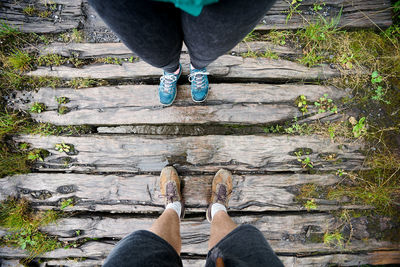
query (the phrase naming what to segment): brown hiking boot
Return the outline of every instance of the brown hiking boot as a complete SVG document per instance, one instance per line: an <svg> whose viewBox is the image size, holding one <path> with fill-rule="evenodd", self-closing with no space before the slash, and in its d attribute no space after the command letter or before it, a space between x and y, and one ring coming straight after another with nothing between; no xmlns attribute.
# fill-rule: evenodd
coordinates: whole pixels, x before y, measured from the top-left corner
<svg viewBox="0 0 400 267"><path fill-rule="evenodd" d="M212 187L212 191L211 202L207 210L206 216L208 221L211 222L212 220L211 212L211 208L214 203L219 203L223 205L227 208L228 208L228 203L232 190L233 186L232 179L232 175L230 171L224 169L220 169L216 174L213 180Z"/></svg>
<svg viewBox="0 0 400 267"><path fill-rule="evenodd" d="M181 218L183 218L185 212L183 199L181 193L180 180L177 172L175 168L171 166L167 166L162 169L160 177L160 188L161 194L164 198L165 202L165 207L170 203L177 201L181 202L182 209L181 210Z"/></svg>

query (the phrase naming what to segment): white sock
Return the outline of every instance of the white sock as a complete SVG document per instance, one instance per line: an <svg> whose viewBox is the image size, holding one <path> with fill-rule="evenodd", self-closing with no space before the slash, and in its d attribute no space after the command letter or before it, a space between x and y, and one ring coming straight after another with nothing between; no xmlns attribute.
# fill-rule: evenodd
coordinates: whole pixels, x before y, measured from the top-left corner
<svg viewBox="0 0 400 267"><path fill-rule="evenodd" d="M181 202L177 201L175 201L175 202L167 204L166 208L164 209L172 209L177 213L179 218L180 218L181 215L181 211L182 207Z"/></svg>
<svg viewBox="0 0 400 267"><path fill-rule="evenodd" d="M211 208L211 217L213 218L214 216L217 212L223 210L221 211L227 212L226 207L223 205L219 203L214 203Z"/></svg>

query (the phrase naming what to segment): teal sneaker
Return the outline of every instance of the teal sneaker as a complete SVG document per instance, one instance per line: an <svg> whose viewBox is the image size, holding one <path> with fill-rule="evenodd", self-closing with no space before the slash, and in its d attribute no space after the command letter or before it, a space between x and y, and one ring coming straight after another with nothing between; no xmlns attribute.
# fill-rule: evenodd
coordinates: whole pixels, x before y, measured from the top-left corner
<svg viewBox="0 0 400 267"><path fill-rule="evenodd" d="M191 69L189 77L189 81L191 82L191 90L192 100L197 103L200 103L205 101L208 95L209 89L209 84L207 75L210 73L206 72L206 68L201 68L203 69Z"/></svg>
<svg viewBox="0 0 400 267"><path fill-rule="evenodd" d="M183 66L179 65L180 70L178 74L170 73L164 71L163 75L160 79L160 84L158 90L159 95L159 99L162 105L169 106L172 104L176 97L177 93L177 84L178 80L181 75L182 71L182 67Z"/></svg>

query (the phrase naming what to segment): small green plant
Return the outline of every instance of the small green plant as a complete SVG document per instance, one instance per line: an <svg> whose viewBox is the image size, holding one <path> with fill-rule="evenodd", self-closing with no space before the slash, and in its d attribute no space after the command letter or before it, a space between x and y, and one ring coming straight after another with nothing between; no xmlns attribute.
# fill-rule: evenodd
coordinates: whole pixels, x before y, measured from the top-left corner
<svg viewBox="0 0 400 267"><path fill-rule="evenodd" d="M372 99L383 102L387 104L390 104L390 101L384 99L385 93L382 85L379 85L382 83L383 79L379 74L377 71L374 71L371 76L371 83L376 86L375 90L374 91L375 94L371 97Z"/></svg>
<svg viewBox="0 0 400 267"><path fill-rule="evenodd" d="M341 248L343 248L343 237L341 233L336 231L336 232L331 233L327 232L325 233L323 238L324 242L325 245L330 246L332 245Z"/></svg>
<svg viewBox="0 0 400 267"><path fill-rule="evenodd" d="M15 48L8 58L7 63L7 65L11 67L14 70L22 72L25 71L30 70L31 68L32 57L26 52L16 49Z"/></svg>
<svg viewBox="0 0 400 267"><path fill-rule="evenodd" d="M59 66L63 64L67 61L67 59L57 54L46 54L48 55L43 55L38 57L37 60L37 64L40 66Z"/></svg>
<svg viewBox="0 0 400 267"><path fill-rule="evenodd" d="M122 64L122 60L120 58L112 57L108 57L104 58L98 59L98 61L103 63L110 64L115 64L120 65Z"/></svg>
<svg viewBox="0 0 400 267"><path fill-rule="evenodd" d="M280 31L272 30L268 35L268 39L273 43L277 45L285 45L287 40L287 36L291 34L290 33L289 31Z"/></svg>
<svg viewBox="0 0 400 267"><path fill-rule="evenodd" d="M263 57L271 59L279 59L279 57L276 53L269 49L261 56Z"/></svg>
<svg viewBox="0 0 400 267"><path fill-rule="evenodd" d="M288 13L285 21L287 25L288 22L292 17L295 13L301 14L301 11L297 9L299 8L302 2L302 0L292 0L291 4L289 6L289 10L285 11Z"/></svg>
<svg viewBox="0 0 400 267"><path fill-rule="evenodd" d="M83 42L84 38L84 36L83 32L77 29L73 29L72 31L68 33L64 33L60 34L60 39L64 42L73 42L78 43Z"/></svg>
<svg viewBox="0 0 400 267"><path fill-rule="evenodd" d="M308 111L308 105L306 96L302 95L301 95L296 99L295 103L299 109L302 113L303 115L307 113Z"/></svg>
<svg viewBox="0 0 400 267"><path fill-rule="evenodd" d="M296 116L294 119L294 123L291 126L284 128L284 132L288 134L294 134L307 135L311 133L312 131L312 127L306 123L300 124L299 124L297 120L298 120Z"/></svg>
<svg viewBox="0 0 400 267"><path fill-rule="evenodd" d="M339 175L337 176L341 177L347 173L342 169L338 169L340 170L337 170L336 175Z"/></svg>
<svg viewBox="0 0 400 267"><path fill-rule="evenodd" d="M315 106L318 107L318 113L322 113L327 112L337 113L337 106L335 105L334 104L332 99L328 98L328 94L324 94L324 96L319 98L319 100L315 102L314 103Z"/></svg>
<svg viewBox="0 0 400 267"><path fill-rule="evenodd" d="M299 152L294 152L297 158L297 161L301 163L301 167L304 169L309 168L314 168L313 163L310 158L311 157L307 156L304 159L303 156L303 152L301 151L297 151Z"/></svg>
<svg viewBox="0 0 400 267"><path fill-rule="evenodd" d="M20 150L25 150L29 149L30 145L27 143L23 143L25 142L21 143L18 145L18 146Z"/></svg>
<svg viewBox="0 0 400 267"><path fill-rule="evenodd" d="M49 154L49 152L45 150L41 149L34 149L28 153L28 159L32 161L41 160L39 161L44 161L44 158L48 156Z"/></svg>
<svg viewBox="0 0 400 267"><path fill-rule="evenodd" d="M69 207L73 206L74 202L74 199L72 198L68 198L70 199L66 199L62 201L60 205L60 209L63 210L67 208L68 207Z"/></svg>
<svg viewBox="0 0 400 267"><path fill-rule="evenodd" d="M315 210L317 209L317 204L316 204L314 199L310 199L312 200L307 200L307 201L304 205L304 207L308 210L306 211Z"/></svg>
<svg viewBox="0 0 400 267"><path fill-rule="evenodd" d="M68 107L64 106L59 106L58 109L58 114L63 115L69 112L70 110Z"/></svg>
<svg viewBox="0 0 400 267"><path fill-rule="evenodd" d="M338 59L338 61L343 68L348 69L352 69L353 67L354 54L351 53L351 54L344 53L343 55L342 53Z"/></svg>
<svg viewBox="0 0 400 267"><path fill-rule="evenodd" d="M70 86L76 89L82 88L86 88L95 86L99 84L99 85L102 85L101 81L100 83L99 83L95 80L87 78L75 78L68 82L68 83Z"/></svg>
<svg viewBox="0 0 400 267"><path fill-rule="evenodd" d="M132 63L139 60L139 58L135 58L134 56L130 56L132 57L128 58L128 60L131 64Z"/></svg>
<svg viewBox="0 0 400 267"><path fill-rule="evenodd" d="M247 34L245 38L243 40L244 42L248 42L253 41L255 40L256 36L254 32L256 30L252 30L251 32Z"/></svg>
<svg viewBox="0 0 400 267"><path fill-rule="evenodd" d="M364 135L366 132L366 128L365 119L367 118L364 117L360 118L358 122L357 123L357 120L353 127L352 131L355 138L359 138L359 137Z"/></svg>
<svg viewBox="0 0 400 267"><path fill-rule="evenodd" d="M40 113L46 110L47 108L45 104L44 103L34 102L32 106L31 107L30 111L34 113Z"/></svg>
<svg viewBox="0 0 400 267"><path fill-rule="evenodd" d="M56 101L59 105L66 104L70 102L70 99L67 97L62 96L60 97L55 97Z"/></svg>
<svg viewBox="0 0 400 267"><path fill-rule="evenodd" d="M32 5L30 5L26 7L22 10L25 15L32 16L37 12L37 9Z"/></svg>
<svg viewBox="0 0 400 267"><path fill-rule="evenodd" d="M39 18L40 17L43 18L47 18L51 16L52 12L49 10L45 10L38 13Z"/></svg>
<svg viewBox="0 0 400 267"><path fill-rule="evenodd" d="M322 10L324 8L321 6L325 6L325 3L314 3L313 6L313 10L314 12L318 12Z"/></svg>
<svg viewBox="0 0 400 267"><path fill-rule="evenodd" d="M59 143L55 145L55 149L60 152L64 152L68 153L74 150L74 149L73 145L67 144L66 145L63 141L62 143Z"/></svg>

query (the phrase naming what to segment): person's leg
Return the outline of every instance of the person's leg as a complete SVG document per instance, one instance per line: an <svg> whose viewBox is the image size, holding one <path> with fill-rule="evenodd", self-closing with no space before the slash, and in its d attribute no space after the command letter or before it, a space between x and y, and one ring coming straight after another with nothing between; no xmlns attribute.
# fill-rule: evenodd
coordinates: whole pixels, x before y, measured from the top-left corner
<svg viewBox="0 0 400 267"><path fill-rule="evenodd" d="M229 171L221 169L215 176L212 185L212 194L211 201L206 214L207 220L211 222L211 230L209 244L209 252L207 256L206 267L217 266L235 266L239 267L246 266L271 266L284 267L279 259L271 248L261 232L251 225L245 225L237 226L228 215L226 211L231 193L233 189L232 175Z"/></svg>
<svg viewBox="0 0 400 267"><path fill-rule="evenodd" d="M172 267L182 267L182 262L179 256L181 248L180 225L180 217L184 217L184 208L183 199L181 193L180 181L176 170L172 167L165 167L162 171L160 177L160 190L165 200L165 209L161 216L155 221L148 231L144 230L136 231L127 236L116 245L107 258L103 266L108 267L134 267L149 266Z"/></svg>
<svg viewBox="0 0 400 267"><path fill-rule="evenodd" d="M183 36L181 28L180 10L175 8L173 4L147 0L114 0L110 1L98 0L89 0L89 4L94 8L99 15L124 44L142 59L153 66L161 68L170 73L177 71L179 64Z"/></svg>
<svg viewBox="0 0 400 267"><path fill-rule="evenodd" d="M159 236L168 242L175 249L178 254L180 254L181 248L180 225L180 218L183 218L184 214L184 209L183 198L181 194L181 190L180 181L178 174L174 167L170 166L166 166L161 172L160 177L160 189L161 193L164 198L165 202L165 209L163 213L153 224L149 230L150 231Z"/></svg>
<svg viewBox="0 0 400 267"><path fill-rule="evenodd" d="M213 217L211 224L211 227L209 243L208 248L209 250L213 248L216 244L232 231L238 226L232 221L232 220L228 214L224 211L218 211Z"/></svg>
<svg viewBox="0 0 400 267"><path fill-rule="evenodd" d="M163 213L153 224L149 230L151 232L162 238L166 241L175 249L178 254L180 254L181 248L180 225L179 218L177 214L174 210L170 209L166 209Z"/></svg>
<svg viewBox="0 0 400 267"><path fill-rule="evenodd" d="M192 16L185 12L182 12L182 26L184 34L184 40L189 52L192 64L197 70L205 67L213 61L231 49L245 37L257 24L276 0L220 0L218 3L205 6L198 17Z"/></svg>
<svg viewBox="0 0 400 267"><path fill-rule="evenodd" d="M209 243L209 250L213 247L223 238L238 226L232 220L227 213L227 209L230 196L233 188L232 175L228 170L220 169L216 174L213 180L212 185L212 194L210 204L207 210L206 216L208 221L211 223L211 227Z"/></svg>

